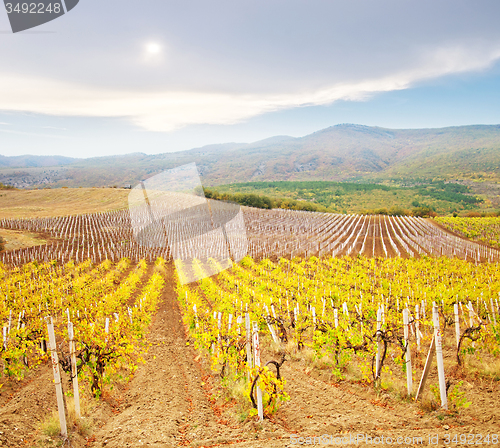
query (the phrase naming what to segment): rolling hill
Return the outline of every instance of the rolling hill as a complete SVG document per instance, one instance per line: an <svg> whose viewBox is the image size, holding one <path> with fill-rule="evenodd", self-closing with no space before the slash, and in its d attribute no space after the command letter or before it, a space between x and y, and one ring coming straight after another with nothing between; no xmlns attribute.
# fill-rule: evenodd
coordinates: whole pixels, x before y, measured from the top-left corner
<svg viewBox="0 0 500 448"><path fill-rule="evenodd" d="M167 169L187 163L196 162L204 185L211 186L239 182L260 181L296 180L364 181L375 182L393 180L401 184L436 179L480 180L495 183L500 181L500 125L486 125L464 126L435 129L389 129L349 124L343 124L330 127L300 138L279 136L253 143L231 143L207 146L186 151L153 155L134 153L121 156L68 160L53 157L54 163L49 169L46 164L47 160L37 162L32 155L28 159L1 157L0 166L9 167L0 169L0 182L24 188L39 186L63 187L86 187L131 184Z"/></svg>
<svg viewBox="0 0 500 448"><path fill-rule="evenodd" d="M0 167L47 167L68 165L73 163L79 159L67 157L61 156L36 156L30 155L14 156L8 157L0 155Z"/></svg>

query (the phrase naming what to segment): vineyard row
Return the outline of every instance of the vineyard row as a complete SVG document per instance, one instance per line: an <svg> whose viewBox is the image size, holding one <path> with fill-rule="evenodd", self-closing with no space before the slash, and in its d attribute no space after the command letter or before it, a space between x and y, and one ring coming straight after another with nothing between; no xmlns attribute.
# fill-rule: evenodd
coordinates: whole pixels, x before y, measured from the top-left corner
<svg viewBox="0 0 500 448"><path fill-rule="evenodd" d="M411 217L369 216L332 214L286 210L263 210L244 207L243 212L246 234L229 235L235 241L236 259L240 259L245 251L254 258L278 257L363 255L370 257L405 257L440 256L456 257L475 262L495 262L500 260L500 251L447 233L427 220ZM0 227L8 229L42 233L49 239L48 244L1 253L0 259L4 264L19 265L37 260L44 262L54 260L63 264L73 259L78 263L88 259L95 263L108 259L116 262L125 257L137 262L142 259L152 262L158 258L187 260L195 258L205 261L212 258L223 260L226 249L221 232L212 231L200 234L201 224L180 215L163 230L169 236L168 244L156 245L140 245L135 241L128 209L105 213L49 218L17 219L0 219ZM213 219L218 222L224 222L224 213L232 213L219 206L219 215ZM227 228L225 232L230 234L231 229Z"/></svg>

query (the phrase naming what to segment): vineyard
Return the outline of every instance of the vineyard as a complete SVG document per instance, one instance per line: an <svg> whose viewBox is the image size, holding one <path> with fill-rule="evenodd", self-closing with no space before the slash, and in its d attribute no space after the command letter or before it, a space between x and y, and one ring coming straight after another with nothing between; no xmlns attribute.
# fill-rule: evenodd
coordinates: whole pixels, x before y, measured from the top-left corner
<svg viewBox="0 0 500 448"><path fill-rule="evenodd" d="M249 254L255 258L274 256L280 257L311 256L322 256L363 255L369 257L419 257L424 255L457 257L473 261L499 261L500 252L476 243L469 242L445 232L425 219L409 217L346 215L290 211L291 210L264 210L245 208L245 220L251 247Z"/></svg>
<svg viewBox="0 0 500 448"><path fill-rule="evenodd" d="M447 431L436 422L465 431L477 429L494 434L500 415L493 404L498 398L500 374L500 252L491 247L462 239L421 218L329 214L280 210L261 210L242 207L248 239L248 256L224 271L212 257L188 263L194 227L187 224L176 242L185 258L174 261L169 247L150 248L136 244L127 211L61 217L0 220L2 228L42 234L48 244L4 252L0 256L0 319L2 330L0 397L0 442L10 447L43 440L47 447L56 441L41 438L42 406L38 388L67 426L72 446L135 446L154 441L157 446L212 446L228 443L244 446L288 446L291 434L317 435L356 432L419 436L424 431ZM92 433L85 434L85 419L95 422ZM192 270L199 282L185 283Z"/></svg>
<svg viewBox="0 0 500 448"><path fill-rule="evenodd" d="M143 260L134 266L127 258L114 264L108 260L94 266L90 260L77 264L72 261L59 266L54 263L29 263L20 268L0 267L1 284L0 289L0 320L4 323L1 356L4 377L19 381L51 357L55 370L61 368L73 379L76 413L80 413L77 398L80 389L86 390L95 397L99 397L106 386L134 373L148 347L145 338L145 333L158 306L158 300L164 284L163 275L165 261L159 258L152 268ZM50 341L52 328L53 334L55 341Z"/></svg>
<svg viewBox="0 0 500 448"><path fill-rule="evenodd" d="M472 217L468 218L454 217L439 217L434 220L446 228L454 232L467 238L487 244L493 247L500 248L500 217Z"/></svg>
<svg viewBox="0 0 500 448"><path fill-rule="evenodd" d="M452 326L456 336L445 341L456 354L446 362L460 367L469 361L471 354L489 364L500 356L500 326L499 317L500 273L498 264L482 264L477 266L460 260L444 258L411 260L396 259L340 258L318 259L313 257L304 261L282 259L276 264L266 258L258 263L248 257L230 271L221 272L217 279L205 278L193 287L178 286L184 319L198 348L210 354L212 366L219 369L222 377L231 373L237 377L252 376L252 364L245 349L246 341L250 339L248 320L257 324L260 332L268 334L267 342L278 346L281 354L310 347L316 359L327 363L338 380L344 380L347 370L357 366L359 374L358 380L370 383L380 380L386 385L403 381L409 368L411 384L420 372L411 369L410 359L421 356L428 347L433 336L432 307L437 307L442 327ZM269 405L276 405L276 399L287 398L280 385L270 380L266 385ZM409 324L412 337L404 332ZM403 320L404 312L410 317L407 323ZM409 386L408 394L416 391Z"/></svg>
<svg viewBox="0 0 500 448"><path fill-rule="evenodd" d="M476 262L488 261L495 262L500 260L500 251L449 234L425 219L406 217L347 215L285 210L265 210L242 207L248 242L248 254L254 258L279 257L361 255L372 257L418 257L426 255L456 257ZM137 262L142 259L151 262L160 257L166 260L171 259L172 255L168 247L149 247L138 244L134 238L128 210L101 213L48 218L18 219L0 219L0 228L39 233L49 240L48 244L7 252L0 255L0 262L19 266L36 260L63 263L74 260L78 263L88 259L97 264L108 259L116 262L125 257ZM196 230L189 225L178 227L177 252L187 259L192 256L190 240L197 236ZM217 244L215 240L203 243L208 247Z"/></svg>
<svg viewBox="0 0 500 448"><path fill-rule="evenodd" d="M76 265L73 261L59 267L51 263L42 264L33 263L11 270L3 268L0 272L2 278L0 310L0 319L7 324L3 328L3 347L2 352L3 370L6 375L21 379L29 368L35 367L48 356L47 317L56 328L57 341L69 343L69 339L79 341L75 357L79 360L78 373L90 381L92 393L98 397L104 383L108 382L117 370L124 369L133 372L142 352L144 333L156 309L158 297L164 282L159 272L146 276L150 270L144 261L139 262L134 268L126 258L114 265L108 260L94 267L90 260ZM69 352L63 352L60 365L69 373L71 368L68 358ZM161 268L163 261L158 259L157 267Z"/></svg>

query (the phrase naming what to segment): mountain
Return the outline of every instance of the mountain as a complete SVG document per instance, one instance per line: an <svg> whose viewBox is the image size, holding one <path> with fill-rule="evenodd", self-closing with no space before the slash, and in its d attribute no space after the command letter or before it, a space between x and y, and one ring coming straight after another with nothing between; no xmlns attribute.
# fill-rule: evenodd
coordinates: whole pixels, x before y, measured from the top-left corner
<svg viewBox="0 0 500 448"><path fill-rule="evenodd" d="M338 125L314 133L301 138L263 145L252 145L239 151L231 151L224 154L226 162L217 164L207 175L208 181L216 183L225 183L226 179L232 182L279 180L366 180L432 178L481 178L500 181L500 126L472 126L438 129L396 130L356 125Z"/></svg>
<svg viewBox="0 0 500 448"><path fill-rule="evenodd" d="M186 151L153 155L137 153L120 156L79 159L70 164L45 170L26 168L21 171L0 170L0 182L23 186L46 185L59 186L98 186L132 184L167 169L196 161L204 185L209 186L238 182L280 180L300 180L369 181L378 182L390 179L402 182L435 179L483 180L491 182L500 182L500 125L486 125L464 126L435 129L389 129L350 124L343 124L330 127L300 138L279 136L252 143L231 143L207 146Z"/></svg>
<svg viewBox="0 0 500 448"><path fill-rule="evenodd" d="M61 156L35 156L31 155L13 156L9 157L0 155L0 167L24 168L31 167L47 167L67 165L71 164L77 161L79 159Z"/></svg>

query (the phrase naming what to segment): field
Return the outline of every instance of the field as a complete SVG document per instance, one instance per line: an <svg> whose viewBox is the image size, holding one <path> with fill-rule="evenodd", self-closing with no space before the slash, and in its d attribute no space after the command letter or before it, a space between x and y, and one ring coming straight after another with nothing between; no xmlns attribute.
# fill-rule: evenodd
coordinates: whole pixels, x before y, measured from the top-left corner
<svg viewBox="0 0 500 448"><path fill-rule="evenodd" d="M18 190L0 190L0 218L24 218L41 217L64 216L77 214L96 213L110 210L126 208L129 190L110 188L103 189L97 188L60 188L62 189Z"/></svg>
<svg viewBox="0 0 500 448"><path fill-rule="evenodd" d="M440 217L435 220L440 224L452 231L467 238L484 243L497 248L500 248L500 218L498 217L481 218L475 217L466 218L452 217Z"/></svg>
<svg viewBox="0 0 500 448"><path fill-rule="evenodd" d="M13 250L17 249L30 247L38 245L42 245L47 242L38 234L30 233L20 231L1 229L0 227L0 236L5 242L6 240L5 247L6 250Z"/></svg>
<svg viewBox="0 0 500 448"><path fill-rule="evenodd" d="M442 230L425 219L408 217L346 215L286 210L265 210L242 207L249 247L247 253L256 258L271 256L277 257L358 255L391 257L396 256L409 257L430 255L434 256L445 255L477 261L498 261L500 252L487 246L462 239ZM126 256L136 263L143 258L152 263L157 257L170 258L169 247L148 247L139 245L134 238L128 210L108 212L45 218L21 219L0 219L0 227L8 230L42 234L49 242L45 244L2 253L0 262L19 265L36 260L55 260L62 263L74 259L79 262L89 259L96 263L108 259L117 261ZM180 251L188 255L193 247L186 241L193 236L189 227L180 228Z"/></svg>
<svg viewBox="0 0 500 448"><path fill-rule="evenodd" d="M38 211L41 216L25 218L20 210L0 215L0 229L43 236L46 243L9 250L0 254L0 317L3 334L0 398L0 440L3 446L60 446L56 397L51 364L51 344L47 324L53 323L67 412L66 417L71 446L117 447L130 446L212 446L271 447L291 446L291 437L351 436L410 438L404 445L429 445L429 435L437 435L441 445L462 445L460 434L481 433L485 444L497 445L500 387L500 251L490 246L464 239L423 218L347 215L242 207L248 239L248 256L215 276L207 277L202 270L218 261L211 259L182 268L190 258L192 227L185 225L179 240L187 260L177 260L176 271L169 248L140 247L134 240L127 210L106 211L89 189L90 200L74 216L62 202ZM446 386L438 380L439 350L419 399L415 398L431 343L440 337ZM71 340L74 346L82 419L76 415L72 369ZM201 280L184 285L183 278L193 268ZM259 387L261 391L263 421L259 420ZM112 204L123 204L119 189Z"/></svg>
<svg viewBox="0 0 500 448"><path fill-rule="evenodd" d="M230 199L237 200L238 195L256 194L262 196L275 203L274 208L278 207L282 203L291 203L287 208L292 208L309 206L311 210L346 213L385 212L400 213L405 212L410 213L421 208L430 209L438 214L447 214L469 210L492 209L486 198L494 195L475 195L471 186L450 182L416 180L408 183L391 181L381 184L320 181L304 181L258 182L237 183L210 187L207 191L231 195Z"/></svg>

